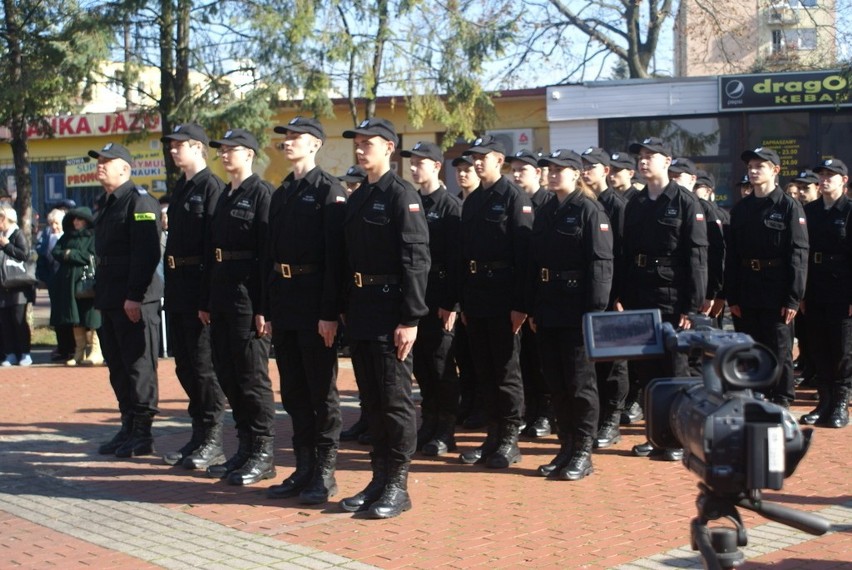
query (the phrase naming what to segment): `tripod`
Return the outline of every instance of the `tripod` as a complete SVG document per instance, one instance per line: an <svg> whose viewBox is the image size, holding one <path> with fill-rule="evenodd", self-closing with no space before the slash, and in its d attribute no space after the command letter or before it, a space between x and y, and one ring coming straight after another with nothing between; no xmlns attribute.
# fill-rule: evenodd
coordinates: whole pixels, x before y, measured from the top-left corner
<svg viewBox="0 0 852 570"><path fill-rule="evenodd" d="M739 548L747 545L748 541L746 529L736 507L748 509L766 518L814 535L823 535L832 528L828 521L814 514L802 512L780 505L761 500L760 490L755 490L737 495L719 495L703 483L699 483L699 494L696 501L698 516L691 521L691 549L699 551L708 570L727 570L738 566L746 559ZM735 527L708 527L707 522L725 517L732 522Z"/></svg>

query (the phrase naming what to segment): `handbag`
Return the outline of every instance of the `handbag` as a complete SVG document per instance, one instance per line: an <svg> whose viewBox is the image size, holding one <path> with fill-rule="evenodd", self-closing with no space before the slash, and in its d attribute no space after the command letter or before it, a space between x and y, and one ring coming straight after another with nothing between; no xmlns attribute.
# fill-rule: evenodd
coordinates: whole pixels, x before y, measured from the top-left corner
<svg viewBox="0 0 852 570"><path fill-rule="evenodd" d="M90 256L90 261L83 269L82 273L75 285L75 299L90 299L95 297L95 266L93 256Z"/></svg>
<svg viewBox="0 0 852 570"><path fill-rule="evenodd" d="M23 261L18 260L11 257L4 252L0 250L0 285L7 289L14 289L29 286L34 286L38 281L36 274L37 254L31 253L27 260Z"/></svg>

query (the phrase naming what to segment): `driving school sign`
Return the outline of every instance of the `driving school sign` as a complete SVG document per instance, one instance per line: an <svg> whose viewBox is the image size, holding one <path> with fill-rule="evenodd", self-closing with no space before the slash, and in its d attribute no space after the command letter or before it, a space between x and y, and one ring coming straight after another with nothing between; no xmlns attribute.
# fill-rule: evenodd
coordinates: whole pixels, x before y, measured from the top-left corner
<svg viewBox="0 0 852 570"><path fill-rule="evenodd" d="M800 109L819 107L848 106L852 105L849 97L852 86L847 75L838 71L807 72L726 76L719 76L719 110L724 111Z"/></svg>

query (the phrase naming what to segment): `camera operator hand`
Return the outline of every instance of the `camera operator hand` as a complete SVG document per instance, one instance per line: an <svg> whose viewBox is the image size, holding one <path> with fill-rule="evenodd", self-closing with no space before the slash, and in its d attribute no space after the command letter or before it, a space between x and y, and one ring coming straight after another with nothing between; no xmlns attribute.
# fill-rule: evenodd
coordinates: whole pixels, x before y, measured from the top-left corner
<svg viewBox="0 0 852 570"><path fill-rule="evenodd" d="M791 309L784 306L781 310L781 315L785 322L788 326L793 320L797 312L797 309Z"/></svg>

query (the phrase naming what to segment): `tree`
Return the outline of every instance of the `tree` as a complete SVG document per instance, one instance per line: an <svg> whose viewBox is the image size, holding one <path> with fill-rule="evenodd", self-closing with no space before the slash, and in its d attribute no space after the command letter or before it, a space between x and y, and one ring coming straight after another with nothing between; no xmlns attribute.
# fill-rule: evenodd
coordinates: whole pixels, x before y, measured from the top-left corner
<svg viewBox="0 0 852 570"><path fill-rule="evenodd" d="M28 128L34 124L48 137L53 133L45 118L60 112L68 112L78 106L86 97L85 85L91 80L91 71L106 53L107 35L102 22L85 11L74 0L3 0L3 26L0 35L3 64L0 73L0 124L6 125L11 133L9 142L12 150L17 191L16 207L21 228L26 236L31 236L32 198L28 144Z"/></svg>

